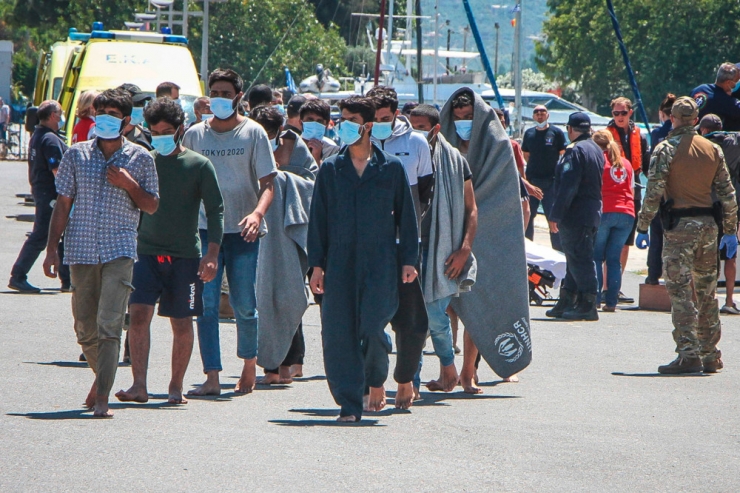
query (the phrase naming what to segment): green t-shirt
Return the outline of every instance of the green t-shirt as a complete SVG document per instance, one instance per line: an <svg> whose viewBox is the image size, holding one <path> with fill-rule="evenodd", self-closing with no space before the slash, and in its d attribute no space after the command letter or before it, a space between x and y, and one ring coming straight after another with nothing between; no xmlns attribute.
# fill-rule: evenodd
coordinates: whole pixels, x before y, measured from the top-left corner
<svg viewBox="0 0 740 493"><path fill-rule="evenodd" d="M215 170L212 164L208 159L193 151L187 149L178 155L163 156L153 151L159 182L159 190L160 200L158 209L153 215L143 214L138 235L138 253L145 255L166 255L183 258L197 258L201 256L201 249L198 227L199 212L202 201L206 213L208 237L209 242L220 244L223 233L223 219L224 205Z"/></svg>

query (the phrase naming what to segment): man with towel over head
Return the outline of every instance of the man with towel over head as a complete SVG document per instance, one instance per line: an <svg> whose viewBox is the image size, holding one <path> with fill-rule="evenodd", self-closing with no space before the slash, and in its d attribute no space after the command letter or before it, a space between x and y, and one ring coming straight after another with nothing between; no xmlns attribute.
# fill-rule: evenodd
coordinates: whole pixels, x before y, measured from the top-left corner
<svg viewBox="0 0 740 493"><path fill-rule="evenodd" d="M462 88L454 93L441 111L441 133L452 146L456 147L469 163L478 211L478 230L472 251L477 261L476 288L452 300L451 306L465 325L465 334L473 339L465 346L465 358L461 375L461 383L466 392L477 393L481 390L475 386L475 360L478 351L499 376L507 378L523 370L531 362L531 348L526 260L518 176L512 149L508 141L508 137L494 111L480 96L468 88Z"/></svg>

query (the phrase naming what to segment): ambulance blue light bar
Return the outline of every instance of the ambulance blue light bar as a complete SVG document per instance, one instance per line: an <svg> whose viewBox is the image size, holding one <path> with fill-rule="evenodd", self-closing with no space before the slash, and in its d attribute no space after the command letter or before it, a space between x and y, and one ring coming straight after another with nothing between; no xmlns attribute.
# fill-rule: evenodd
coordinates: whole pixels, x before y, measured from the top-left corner
<svg viewBox="0 0 740 493"><path fill-rule="evenodd" d="M187 45L188 41L185 36L177 35L166 35L148 32L136 31L96 31L91 32L90 39L103 39L125 41L145 42L154 43L170 43Z"/></svg>

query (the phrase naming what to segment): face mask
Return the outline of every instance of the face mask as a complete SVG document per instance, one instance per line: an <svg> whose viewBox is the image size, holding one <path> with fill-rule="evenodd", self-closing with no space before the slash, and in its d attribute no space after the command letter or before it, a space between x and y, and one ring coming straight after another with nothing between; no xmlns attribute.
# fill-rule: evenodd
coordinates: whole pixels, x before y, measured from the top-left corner
<svg viewBox="0 0 740 493"><path fill-rule="evenodd" d="M138 125L144 122L144 107L133 107L132 110L130 125Z"/></svg>
<svg viewBox="0 0 740 493"><path fill-rule="evenodd" d="M120 138L121 134L123 120L106 114L102 114L95 117L95 133L97 137L106 140L111 140Z"/></svg>
<svg viewBox="0 0 740 493"><path fill-rule="evenodd" d="M535 124L536 128L540 129L544 129L548 124L548 122L547 120L541 123L537 123Z"/></svg>
<svg viewBox="0 0 740 493"><path fill-rule="evenodd" d="M360 129L362 125L349 121L342 121L339 127L339 136L342 142L347 145L350 146L354 144L360 140L361 136Z"/></svg>
<svg viewBox="0 0 740 493"><path fill-rule="evenodd" d="M59 129L63 129L64 128L66 124L66 120L63 115L60 116Z"/></svg>
<svg viewBox="0 0 740 493"><path fill-rule="evenodd" d="M210 120L214 115L211 113L204 113L202 114L201 115L201 119L204 121Z"/></svg>
<svg viewBox="0 0 740 493"><path fill-rule="evenodd" d="M739 90L740 90L740 79L733 88L732 91L733 93Z"/></svg>
<svg viewBox="0 0 740 493"><path fill-rule="evenodd" d="M275 139L270 139L270 141L273 153L275 151L276 151L279 146L278 139L280 138L277 135Z"/></svg>
<svg viewBox="0 0 740 493"><path fill-rule="evenodd" d="M372 132L372 136L379 140L385 140L392 135L393 127L393 122L378 122L373 125Z"/></svg>
<svg viewBox="0 0 740 493"><path fill-rule="evenodd" d="M228 119L234 114L235 110L233 103L233 100L225 98L211 98L210 103L211 109L214 115L217 119L224 120Z"/></svg>
<svg viewBox="0 0 740 493"><path fill-rule="evenodd" d="M472 126L473 120L459 120L454 122L455 123L456 131L459 137L463 140L468 141L471 139L472 131Z"/></svg>
<svg viewBox="0 0 740 493"><path fill-rule="evenodd" d="M301 137L305 140L322 139L325 134L326 128L325 126L318 122L302 122L303 130Z"/></svg>
<svg viewBox="0 0 740 493"><path fill-rule="evenodd" d="M177 147L174 135L164 135L160 136L152 136L152 146L160 155L167 156L173 153Z"/></svg>
<svg viewBox="0 0 740 493"><path fill-rule="evenodd" d="M414 129L413 131L418 134L422 136L426 139L428 139L429 133L429 131L418 130Z"/></svg>
<svg viewBox="0 0 740 493"><path fill-rule="evenodd" d="M286 114L285 113L284 105L280 104L276 105L273 106L282 114Z"/></svg>

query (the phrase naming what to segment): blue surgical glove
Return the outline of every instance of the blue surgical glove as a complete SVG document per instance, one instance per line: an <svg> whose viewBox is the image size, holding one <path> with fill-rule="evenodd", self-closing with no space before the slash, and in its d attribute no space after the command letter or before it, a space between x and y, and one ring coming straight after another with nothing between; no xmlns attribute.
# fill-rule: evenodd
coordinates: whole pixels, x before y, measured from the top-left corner
<svg viewBox="0 0 740 493"><path fill-rule="evenodd" d="M719 246L719 249L726 248L726 257L731 258L735 257L738 247L738 238L734 235L730 234L726 234L722 236Z"/></svg>
<svg viewBox="0 0 740 493"><path fill-rule="evenodd" d="M646 233L638 233L636 239L636 245L638 249L642 249L643 250L650 246L650 242L649 235Z"/></svg>

